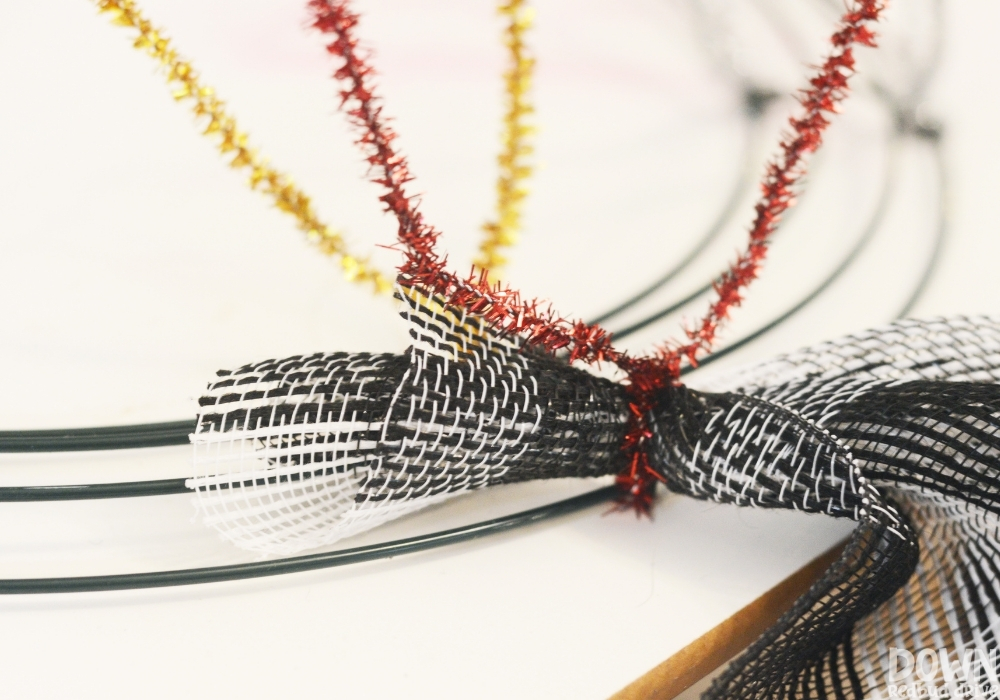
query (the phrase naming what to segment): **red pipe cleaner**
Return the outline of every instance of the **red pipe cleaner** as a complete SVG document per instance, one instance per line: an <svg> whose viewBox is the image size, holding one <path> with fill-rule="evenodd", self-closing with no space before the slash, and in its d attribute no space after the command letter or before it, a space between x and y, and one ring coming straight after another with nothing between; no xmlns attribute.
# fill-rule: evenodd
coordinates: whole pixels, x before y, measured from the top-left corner
<svg viewBox="0 0 1000 700"><path fill-rule="evenodd" d="M701 321L685 331L687 343L666 342L649 355L633 357L613 347L611 335L598 325L564 319L547 304L534 299L523 299L518 291L499 283L491 284L483 271L462 278L446 269L447 259L435 252L439 232L426 223L404 186L412 179L405 157L392 148L396 135L389 125L374 89L368 53L360 48L354 32L359 17L349 9L349 0L309 0L315 29L335 37L326 50L343 61L333 76L341 83L341 107L360 134L357 140L370 166L369 178L385 190L380 199L398 220L398 240L405 252L398 279L399 284L421 287L443 298L448 303L484 317L499 332L521 335L527 342L552 352L565 349L570 361L612 362L628 373L629 421L622 447L628 457L628 466L616 479L623 490L622 507L649 514L657 480L663 479L649 464L647 447L652 435L646 416L656 403L656 397L664 388L678 383L683 362L697 366L698 355L710 351L720 326L743 300L743 291L758 275L770 241L784 213L794 203L796 188L805 172L805 157L819 148L831 115L848 95L848 82L854 71L853 45L875 46L875 34L868 26L877 21L885 5L878 0L855 0L842 17L831 41L833 49L799 96L802 112L788 120L792 130L782 137L778 155L767 164L747 248L713 286L717 298Z"/></svg>

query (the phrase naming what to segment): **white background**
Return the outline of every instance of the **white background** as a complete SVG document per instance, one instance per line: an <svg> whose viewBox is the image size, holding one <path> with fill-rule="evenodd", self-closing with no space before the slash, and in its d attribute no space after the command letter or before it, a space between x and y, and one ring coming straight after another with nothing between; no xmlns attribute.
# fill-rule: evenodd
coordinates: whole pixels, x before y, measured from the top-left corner
<svg viewBox="0 0 1000 700"><path fill-rule="evenodd" d="M484 541L390 561L273 579L167 590L0 599L0 669L5 697L368 697L604 698L698 636L845 535L850 527L818 517L740 510L664 495L651 522L593 511ZM64 427L181 419L193 416L197 394L215 370L265 358L324 350L403 351L407 338L390 302L344 283L335 263L317 254L291 224L222 163L147 58L85 0L0 4L0 320L0 425L3 429ZM745 135L735 71L786 95L799 86L833 24L823 7L764 0L700 14L680 0L609 2L539 0L536 32L539 174L532 180L523 241L512 253L509 280L570 315L593 316L638 289L679 259L718 213L740 171ZM330 62L298 2L149 0L142 5L218 90L260 149L312 196L322 217L345 230L352 248L391 269L393 224L381 214L337 106ZM491 206L501 106L499 21L490 2L366 0L359 32L375 50L381 88L412 165L426 215L440 230L454 266L466 269ZM937 273L914 315L993 312L1000 297L998 219L1000 12L994 3L964 0L946 5L944 58L918 114L944 123L951 231ZM83 575L229 563L248 559L196 521L188 496L106 501L0 506L0 577ZM787 307L829 273L861 233L885 175L892 119L860 80L858 94L836 120L805 195L726 337L735 339ZM892 319L927 260L936 228L939 190L928 145L909 139L901 146L893 198L877 236L848 274L791 322L723 364L742 363ZM71 483L188 476L186 447L78 455L2 456L0 484ZM578 482L519 486L466 497L344 544L392 539L529 507L594 487ZM928 2L894 3L882 56L862 55L863 75L903 91L929 48ZM716 245L644 311L691 290L731 259L752 212L749 198ZM704 308L702 302L626 341L635 350L669 337ZM771 151L791 102L774 106L753 149L758 161Z"/></svg>

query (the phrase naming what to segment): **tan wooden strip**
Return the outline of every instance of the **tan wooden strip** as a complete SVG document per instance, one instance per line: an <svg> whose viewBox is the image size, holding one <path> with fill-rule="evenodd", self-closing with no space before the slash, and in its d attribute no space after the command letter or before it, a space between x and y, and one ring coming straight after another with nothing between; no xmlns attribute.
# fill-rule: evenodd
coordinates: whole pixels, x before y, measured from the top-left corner
<svg viewBox="0 0 1000 700"><path fill-rule="evenodd" d="M702 636L612 696L611 700L671 700L745 649L783 614L828 568L839 556L845 544L841 543L818 557Z"/></svg>

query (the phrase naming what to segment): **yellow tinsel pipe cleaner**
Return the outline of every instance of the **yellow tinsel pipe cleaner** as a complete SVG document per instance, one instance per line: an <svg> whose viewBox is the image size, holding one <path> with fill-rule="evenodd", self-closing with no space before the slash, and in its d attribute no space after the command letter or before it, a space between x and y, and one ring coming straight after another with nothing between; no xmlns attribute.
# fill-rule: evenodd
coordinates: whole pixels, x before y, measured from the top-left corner
<svg viewBox="0 0 1000 700"><path fill-rule="evenodd" d="M508 23L504 33L504 41L509 50L509 66L504 75L506 106L503 122L502 150L497 159L500 171L497 182L496 218L483 225L484 238L475 263L479 268L494 271L507 263L500 250L516 243L521 224L522 205L528 193L524 183L533 171L526 159L534 152L527 138L534 132L533 127L525 123L526 119L534 110L528 99L535 61L529 54L523 38L533 23L534 9L526 6L524 0L509 0L498 5L498 12L507 18Z"/></svg>
<svg viewBox="0 0 1000 700"><path fill-rule="evenodd" d="M240 130L213 88L202 83L190 62L180 57L166 36L145 18L133 0L94 0L100 12L111 13L113 23L138 31L133 45L158 61L165 70L168 84L172 86L175 101L193 100L192 113L207 120L204 135L218 137L217 148L225 158L231 154L230 167L249 171L249 186L268 196L276 207L294 217L298 227L326 254L339 257L346 278L353 282L372 284L376 292L385 293L391 289L391 278L370 267L366 260L348 252L342 234L319 219L314 211L310 197L296 187L292 179L274 168L249 145L247 134ZM503 39L509 51L509 67L503 74L507 106L503 120L502 150L498 157L499 173L497 184L496 219L483 225L484 238L475 265L492 272L507 262L498 250L515 245L521 224L521 210L527 191L523 184L532 172L526 160L533 150L527 139L534 129L525 123L525 118L534 111L528 100L535 60L527 54L524 37L533 22L534 10L520 0L510 0L497 8L508 20Z"/></svg>
<svg viewBox="0 0 1000 700"><path fill-rule="evenodd" d="M342 234L319 219L314 210L310 197L296 187L291 178L271 167L266 159L248 145L248 135L239 129L234 118L226 112L224 103L217 97L214 89L203 84L190 62L179 57L169 40L145 18L133 0L96 0L98 10L111 14L113 23L137 30L138 34L134 41L135 48L145 51L165 69L167 82L173 89L173 97L178 101L193 100L192 110L196 116L208 120L204 134L217 137L217 148L224 157L230 157L229 166L249 172L249 186L267 196L277 208L295 217L298 227L326 254L339 257L345 276L349 281L372 285L377 293L387 293L392 287L391 279L369 266L367 261L348 252Z"/></svg>

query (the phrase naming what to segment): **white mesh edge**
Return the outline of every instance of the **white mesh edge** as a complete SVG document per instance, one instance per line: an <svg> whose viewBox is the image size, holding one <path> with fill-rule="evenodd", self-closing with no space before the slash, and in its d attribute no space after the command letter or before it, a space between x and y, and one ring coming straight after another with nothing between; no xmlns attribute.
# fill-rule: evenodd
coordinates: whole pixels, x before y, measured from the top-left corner
<svg viewBox="0 0 1000 700"><path fill-rule="evenodd" d="M880 365L876 370L863 373L870 379L910 380L995 381L1000 379L1000 320L986 316L972 317L959 316L924 320L904 319L888 325L822 343L757 364L739 368L714 379L702 388L706 391L720 392L782 385L810 378L831 379L848 374L869 363Z"/></svg>
<svg viewBox="0 0 1000 700"><path fill-rule="evenodd" d="M378 473L378 463L367 455L377 443L355 437L360 433L383 434L395 406L405 382L417 383L429 353L446 359L445 373L473 363L478 371L488 356L516 360L503 369L520 378L524 358L515 358L517 342L495 336L482 319L445 308L414 290L398 289L404 300L403 316L409 324L416 349L393 397L384 422L359 422L347 413L351 396L341 394L339 379L334 392L344 401L339 420L310 423L285 423L255 427L248 424L224 431L209 430L200 425L192 440L194 447L194 477L186 482L196 493L195 502L204 522L240 548L267 554L288 555L325 546L482 485L508 470L502 462L487 469L470 462L465 470L448 479L447 492L413 498L407 494L409 481L401 487L382 487L357 498L368 478ZM525 407L532 421L513 421L498 433L512 436L501 441L499 451L522 452L521 437L536 430L541 409L528 406L533 393L521 387ZM227 410L301 404L314 397L310 394L289 394L278 399L248 398L224 406ZM238 375L256 388L270 389L278 384L262 380L266 372L252 371ZM209 388L209 395L219 397L234 390L232 383ZM315 383L318 377L333 377L310 371L298 385ZM295 444L321 434L325 442ZM361 371L369 366L359 361L348 365ZM295 461L311 455L312 463L305 464ZM427 429L451 429L447 426L427 425ZM467 410L472 411L476 402L470 399ZM400 416L396 419L405 425L410 421Z"/></svg>

